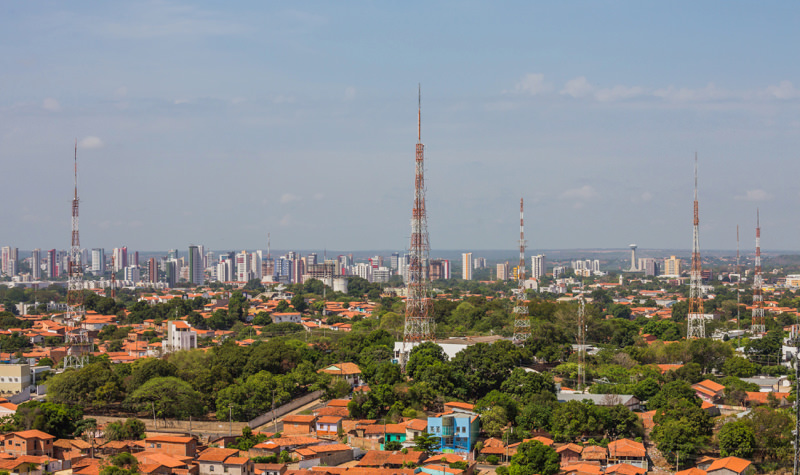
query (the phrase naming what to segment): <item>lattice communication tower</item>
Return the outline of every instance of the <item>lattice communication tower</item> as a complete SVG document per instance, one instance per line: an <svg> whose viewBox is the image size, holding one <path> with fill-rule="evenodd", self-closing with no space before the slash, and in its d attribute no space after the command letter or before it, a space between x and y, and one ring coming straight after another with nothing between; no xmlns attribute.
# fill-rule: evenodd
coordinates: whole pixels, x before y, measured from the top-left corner
<svg viewBox="0 0 800 475"><path fill-rule="evenodd" d="M582 390L586 383L585 369L586 361L586 335L587 327L585 311L585 301L583 295L579 296L578 319L578 331L576 341L577 339L578 350L578 389Z"/></svg>
<svg viewBox="0 0 800 475"><path fill-rule="evenodd" d="M525 302L525 281L526 277L525 258L525 252L526 242L524 236L524 206L523 197L520 200L520 220L519 259L518 271L517 275L518 281L518 288L515 305L513 309L514 317L514 332L512 338L512 342L522 344L530 337L530 322L528 308Z"/></svg>
<svg viewBox="0 0 800 475"><path fill-rule="evenodd" d="M81 368L88 363L90 348L88 333L85 327L85 311L83 293L83 264L81 260L81 254L79 232L79 203L77 183L77 141L76 139L74 158L74 196L72 201L71 246L68 262L68 277L67 310L64 323L66 327L65 338L67 353L63 361L63 368Z"/></svg>
<svg viewBox="0 0 800 475"><path fill-rule="evenodd" d="M412 212L408 275L403 347L401 354L401 364L404 368L413 345L434 339L434 322L430 312L431 308L429 277L427 270L429 254L429 239L427 227L427 218L425 202L424 161L424 146L421 140L421 88L418 97L418 141L416 145L414 202Z"/></svg>
<svg viewBox="0 0 800 475"><path fill-rule="evenodd" d="M696 338L705 338L705 316L703 312L702 289L702 272L699 242L699 218L697 167L697 154L695 157L695 175L694 198L693 239L692 258L690 276L690 287L689 306L687 320L687 339Z"/></svg>
<svg viewBox="0 0 800 475"><path fill-rule="evenodd" d="M757 211L756 245L755 264L753 290L753 305L751 325L751 333L756 334L761 334L765 333L765 321L763 303L763 297L762 293L763 281L761 262L760 237L761 233L760 228L760 220L759 211Z"/></svg>

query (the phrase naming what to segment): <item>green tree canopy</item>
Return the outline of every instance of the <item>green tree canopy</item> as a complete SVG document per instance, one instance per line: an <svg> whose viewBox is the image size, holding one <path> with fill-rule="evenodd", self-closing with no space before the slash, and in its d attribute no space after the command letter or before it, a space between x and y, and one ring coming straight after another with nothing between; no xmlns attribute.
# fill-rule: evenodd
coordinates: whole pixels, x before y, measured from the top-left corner
<svg viewBox="0 0 800 475"><path fill-rule="evenodd" d="M532 475L536 474L547 475L555 475L559 470L559 456L552 447L546 446L538 441L534 440L521 443L517 449L517 453L512 457L509 469L509 475Z"/></svg>

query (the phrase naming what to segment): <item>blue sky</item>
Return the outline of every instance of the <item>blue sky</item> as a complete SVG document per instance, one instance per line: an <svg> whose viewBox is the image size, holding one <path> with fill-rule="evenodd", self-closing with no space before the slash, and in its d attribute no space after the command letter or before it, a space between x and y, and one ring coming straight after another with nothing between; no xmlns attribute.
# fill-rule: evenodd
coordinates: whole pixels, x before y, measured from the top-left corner
<svg viewBox="0 0 800 475"><path fill-rule="evenodd" d="M127 247L147 251L201 244L213 249L264 248L268 231L276 248L404 249L410 232L418 82L423 84L422 134L426 149L430 242L434 249L515 249L519 198L525 197L528 248L622 248L635 241L642 248L690 248L694 154L699 154L701 247L734 250L739 223L743 251L753 246L756 208L761 208L762 248L798 250L800 190L800 74L797 53L800 6L795 2L206 2L126 2L13 2L0 5L0 151L3 173L0 244L26 248L68 247L73 139L79 140L82 245L86 247Z"/></svg>

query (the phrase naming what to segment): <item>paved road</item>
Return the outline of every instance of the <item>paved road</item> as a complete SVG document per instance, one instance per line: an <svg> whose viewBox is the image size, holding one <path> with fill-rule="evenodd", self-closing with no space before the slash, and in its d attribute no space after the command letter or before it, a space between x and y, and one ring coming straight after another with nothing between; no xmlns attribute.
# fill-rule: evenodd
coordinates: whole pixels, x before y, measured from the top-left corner
<svg viewBox="0 0 800 475"><path fill-rule="evenodd" d="M283 418L289 415L295 415L306 410L313 410L324 406L326 405L319 400L321 399L316 399L303 406L300 407L276 419L275 424L271 421L254 429L254 431L273 432L283 432ZM277 426L277 430L275 430L275 426Z"/></svg>

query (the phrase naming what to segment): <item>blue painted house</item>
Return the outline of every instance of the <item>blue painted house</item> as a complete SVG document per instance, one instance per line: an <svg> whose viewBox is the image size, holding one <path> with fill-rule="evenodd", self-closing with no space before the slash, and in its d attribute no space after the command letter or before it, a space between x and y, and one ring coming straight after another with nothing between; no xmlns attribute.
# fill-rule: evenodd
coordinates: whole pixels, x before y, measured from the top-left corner
<svg viewBox="0 0 800 475"><path fill-rule="evenodd" d="M463 411L456 412L451 410L435 417L428 417L428 432L434 436L440 438L440 445L436 448L436 452L449 453L465 454L470 452L478 440L480 429L480 417L476 414Z"/></svg>

